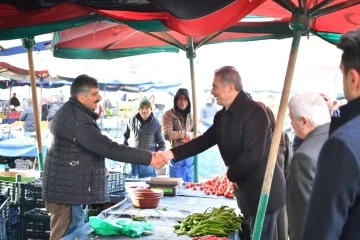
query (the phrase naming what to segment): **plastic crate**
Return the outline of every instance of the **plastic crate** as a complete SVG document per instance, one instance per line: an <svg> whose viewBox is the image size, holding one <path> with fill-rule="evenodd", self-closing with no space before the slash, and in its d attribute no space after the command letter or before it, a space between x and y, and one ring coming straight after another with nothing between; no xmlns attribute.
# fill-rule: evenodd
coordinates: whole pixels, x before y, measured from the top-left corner
<svg viewBox="0 0 360 240"><path fill-rule="evenodd" d="M20 186L20 197L19 201L20 209L20 213L36 208L44 208L45 206L44 201L42 197L42 178L38 178L38 179L25 183L21 183Z"/></svg>
<svg viewBox="0 0 360 240"><path fill-rule="evenodd" d="M17 198L18 194L18 190L19 182L26 182L36 179L33 177L21 177L19 174L19 177L7 177L1 176L0 179L0 194L4 194L5 193L10 189L10 194L12 203L13 202L17 202L18 200ZM18 179L18 183L17 181Z"/></svg>
<svg viewBox="0 0 360 240"><path fill-rule="evenodd" d="M0 240L5 240L7 239L6 234L6 222L8 217L9 201L9 197L8 197L4 195L0 195Z"/></svg>
<svg viewBox="0 0 360 240"><path fill-rule="evenodd" d="M30 239L49 239L50 235L50 217L48 213L47 212L37 208L26 212L19 215L20 221L20 234L19 239L23 240Z"/></svg>
<svg viewBox="0 0 360 240"><path fill-rule="evenodd" d="M18 240L19 238L19 229L18 222L17 224L9 225L6 226L6 228L7 240Z"/></svg>
<svg viewBox="0 0 360 240"><path fill-rule="evenodd" d="M10 204L8 212L7 225L12 225L18 223L19 208L18 205Z"/></svg>
<svg viewBox="0 0 360 240"><path fill-rule="evenodd" d="M113 174L109 174L108 179L108 193L120 192L125 191L125 173L115 173Z"/></svg>

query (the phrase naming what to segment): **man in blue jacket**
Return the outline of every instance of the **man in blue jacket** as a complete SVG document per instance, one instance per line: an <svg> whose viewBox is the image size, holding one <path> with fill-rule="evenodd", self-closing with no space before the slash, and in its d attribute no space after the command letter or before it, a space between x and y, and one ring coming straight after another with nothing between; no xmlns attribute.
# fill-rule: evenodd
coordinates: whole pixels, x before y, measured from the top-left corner
<svg viewBox="0 0 360 240"><path fill-rule="evenodd" d="M360 150L359 146L360 138L360 28L354 31L351 31L343 35L338 45L339 49L343 50L340 66L343 76L343 88L348 104L340 108L341 117L332 119L330 130L330 137L325 144L319 156L317 172L306 216L302 239L307 240L340 240L360 239L360 230L359 226L360 220Z"/></svg>

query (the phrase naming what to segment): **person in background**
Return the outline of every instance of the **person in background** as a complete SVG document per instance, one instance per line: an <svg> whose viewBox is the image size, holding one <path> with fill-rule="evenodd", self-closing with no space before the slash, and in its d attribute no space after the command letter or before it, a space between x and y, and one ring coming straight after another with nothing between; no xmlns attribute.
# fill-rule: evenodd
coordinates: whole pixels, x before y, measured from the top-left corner
<svg viewBox="0 0 360 240"><path fill-rule="evenodd" d="M325 101L328 107L328 109L330 116L335 117L339 117L340 115L340 111L335 109L336 104L337 106L337 101L332 101L328 94L322 93L320 93L320 95ZM295 135L292 146L292 153L294 154L301 145L304 140L304 139L301 138Z"/></svg>
<svg viewBox="0 0 360 240"><path fill-rule="evenodd" d="M62 91L63 90L60 90L59 99L61 102L65 102L64 99L65 101L64 97L64 95Z"/></svg>
<svg viewBox="0 0 360 240"><path fill-rule="evenodd" d="M104 105L104 114L106 117L113 116L114 111L113 108L113 107L110 100L108 99L106 99Z"/></svg>
<svg viewBox="0 0 360 240"><path fill-rule="evenodd" d="M46 118L48 114L49 109L48 106L48 100L46 98L42 98L41 105L41 121L45 121L47 120Z"/></svg>
<svg viewBox="0 0 360 240"><path fill-rule="evenodd" d="M294 96L289 102L289 114L293 128L297 136L304 140L299 148L294 154L290 164L289 172L287 178L287 203L286 203L289 226L289 232L290 240L300 240L303 226L306 209L309 201L316 172L318 157L321 149L328 137L330 122L330 116L327 104L321 96L317 93L301 93Z"/></svg>
<svg viewBox="0 0 360 240"><path fill-rule="evenodd" d="M343 86L344 94L348 104L340 108L341 114L339 118L332 118L330 126L330 137L325 143L322 149L318 160L317 171L309 204L308 205L302 237L303 240L321 239L332 240L348 240L359 239L360 233L359 223L360 221L360 184L359 180L360 172L360 150L359 146L360 138L360 28L343 34L337 46L343 51L340 64L340 69L343 75Z"/></svg>
<svg viewBox="0 0 360 240"><path fill-rule="evenodd" d="M10 105L14 105L12 106L16 107L20 106L20 103L16 95L16 93L13 93L12 98L10 100Z"/></svg>
<svg viewBox="0 0 360 240"><path fill-rule="evenodd" d="M155 96L153 93L150 97L150 100L153 106L155 106Z"/></svg>
<svg viewBox="0 0 360 240"><path fill-rule="evenodd" d="M290 144L288 136L286 132L282 132L280 142L277 159L277 163L283 172L285 179L287 178L290 160L291 159ZM286 211L286 205L280 209L278 217L276 222L276 226L274 236L274 240L288 240L288 223ZM274 132L275 126L275 122L276 122L274 114L269 106L267 106L261 102L257 103L264 109L268 116L270 123L270 127L273 133Z"/></svg>
<svg viewBox="0 0 360 240"><path fill-rule="evenodd" d="M52 120L54 117L56 113L64 104L63 100L62 102L59 95L52 95L50 99L51 105L47 117L46 115L46 120L49 121L49 127L51 126Z"/></svg>
<svg viewBox="0 0 360 240"><path fill-rule="evenodd" d="M104 111L102 105L102 104L100 101L99 103L96 110L94 111L96 112L98 116L97 120L101 119L103 115Z"/></svg>
<svg viewBox="0 0 360 240"><path fill-rule="evenodd" d="M217 112L214 118L214 124L202 135L193 140L164 152L156 153L167 159L176 162L188 157L193 156L208 149L217 144L227 169L227 177L234 185L234 191L238 205L244 217L245 226L241 238L243 240L248 240L252 238L257 211L268 158L273 134L268 116L262 107L247 96L243 90L242 81L238 72L233 66L225 66L215 71L211 94L215 97L218 105L223 106L223 109ZM277 162L273 174L273 179L261 235L261 240L273 240L276 221L279 211L285 204L286 189L284 175Z"/></svg>
<svg viewBox="0 0 360 240"><path fill-rule="evenodd" d="M19 118L20 121L24 121L24 135L28 137L30 137L33 132L34 134L35 130L35 123L33 106L32 99L30 98L28 99L27 100L27 106L21 114Z"/></svg>
<svg viewBox="0 0 360 240"><path fill-rule="evenodd" d="M193 120L191 112L191 103L189 98L189 94L188 90L184 88L179 88L174 98L174 107L164 113L162 125L164 134L166 140L170 141L172 148L183 144L193 139L194 137L193 132ZM194 182L194 158L190 156L180 160L180 159L176 161L170 160L169 165L169 176L176 178L182 178L186 182Z"/></svg>
<svg viewBox="0 0 360 240"><path fill-rule="evenodd" d="M107 190L107 171L105 167L105 158L123 162L141 164L146 166L151 165L158 168L162 167L166 164L166 160L155 156L150 152L142 149L132 148L118 144L102 134L96 122L98 115L94 112L101 98L97 80L86 75L81 75L73 80L70 91L71 98L57 112L52 120L50 131L53 136L51 144L47 152L42 187L42 194L46 209L50 214L50 225L51 229L50 240L59 240L84 225L86 214L86 205L93 204L102 204L109 201Z"/></svg>
<svg viewBox="0 0 360 240"><path fill-rule="evenodd" d="M213 123L213 119L217 111L217 108L214 103L215 101L215 99L211 97L208 97L205 106L201 109L200 114L200 121L203 125L204 127L204 131L206 131Z"/></svg>
<svg viewBox="0 0 360 240"><path fill-rule="evenodd" d="M339 117L340 115L340 114L339 110L336 109L337 101L332 99L329 95L329 94L324 93L320 93L320 94L323 98L327 104L330 115L330 116L335 117Z"/></svg>
<svg viewBox="0 0 360 240"><path fill-rule="evenodd" d="M133 147L139 148L147 150L151 152L155 152L160 150L164 151L166 148L160 121L153 116L152 110L153 106L149 99L145 97L141 100L139 104L138 113L134 115L129 119L124 135L124 145L129 147L129 138L133 138L134 142ZM156 171L154 167L150 166L145 166L137 164L131 164L131 176L141 178L152 177L156 177Z"/></svg>

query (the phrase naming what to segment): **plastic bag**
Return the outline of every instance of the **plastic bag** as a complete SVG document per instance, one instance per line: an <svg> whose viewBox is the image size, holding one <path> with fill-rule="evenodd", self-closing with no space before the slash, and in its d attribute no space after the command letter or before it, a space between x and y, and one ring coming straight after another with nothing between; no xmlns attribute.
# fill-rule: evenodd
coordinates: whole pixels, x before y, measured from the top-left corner
<svg viewBox="0 0 360 240"><path fill-rule="evenodd" d="M111 220L105 219L101 219L98 217L93 216L89 218L89 222L91 226L94 230L95 234L100 235L108 236L109 235L125 235L131 237L140 237L140 236L152 234L152 230L153 228L152 224L146 221L142 221L140 222L129 219L115 219Z"/></svg>

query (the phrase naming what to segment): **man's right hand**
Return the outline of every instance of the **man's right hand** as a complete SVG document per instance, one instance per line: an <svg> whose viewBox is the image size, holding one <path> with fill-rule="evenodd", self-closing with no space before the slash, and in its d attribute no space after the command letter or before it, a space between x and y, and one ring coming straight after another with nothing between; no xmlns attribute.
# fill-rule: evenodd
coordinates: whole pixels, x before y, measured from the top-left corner
<svg viewBox="0 0 360 240"><path fill-rule="evenodd" d="M161 168L168 163L168 160L161 154L156 153L152 153L152 159L150 165L154 167L155 168L159 169Z"/></svg>

